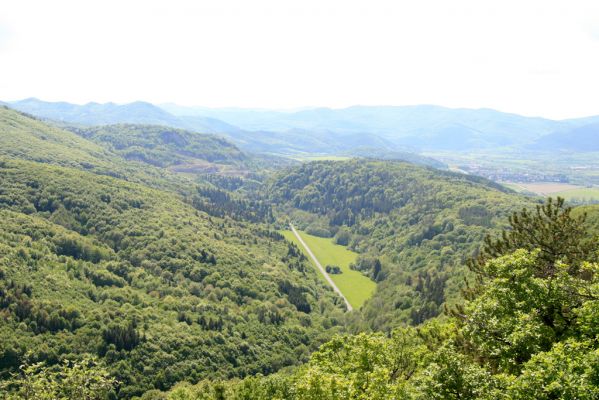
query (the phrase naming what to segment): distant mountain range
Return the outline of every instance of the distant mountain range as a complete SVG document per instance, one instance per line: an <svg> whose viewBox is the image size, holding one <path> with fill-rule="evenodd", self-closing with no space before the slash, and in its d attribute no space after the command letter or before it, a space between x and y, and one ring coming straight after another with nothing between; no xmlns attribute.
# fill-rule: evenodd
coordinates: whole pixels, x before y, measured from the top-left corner
<svg viewBox="0 0 599 400"><path fill-rule="evenodd" d="M51 103L32 98L10 103L10 107L44 118L71 124L94 125L125 123L165 125L205 133L222 134L247 151L283 154L306 153L339 154L366 148L401 153L416 153L420 151L466 151L495 148L516 148L531 151L555 151L559 150L594 151L599 148L599 138L596 127L599 122L599 116L560 121L500 112L492 109L454 109L431 105L403 106L357 106L341 109L315 108L296 111L278 111L254 109L185 107L172 104L155 105L143 102L118 105L113 103L77 105L63 102Z"/></svg>
<svg viewBox="0 0 599 400"><path fill-rule="evenodd" d="M199 108L193 115L202 115L224 120L243 129L252 130L283 131L295 129L323 132L332 131L345 134L354 133L369 133L388 139L401 142L406 139L409 144L419 144L418 139L426 138L428 142L457 135L462 139L466 139L474 145L504 145L537 137L554 131L559 122L540 118L534 118L500 112L488 109L453 109L430 105L416 106L357 106L341 109L315 108L296 112L283 112L236 109L211 109ZM163 108L176 115L193 112L193 109L182 109L166 105Z"/></svg>
<svg viewBox="0 0 599 400"><path fill-rule="evenodd" d="M179 118L150 103L140 101L122 105L111 103L89 103L80 105L63 102L47 102L34 98L29 98L20 101L5 103L12 108L46 119L70 124L93 125L106 125L124 123L154 125L162 125L179 128L196 130L205 133L217 133L224 130L234 128L221 121L196 116L188 118Z"/></svg>
<svg viewBox="0 0 599 400"><path fill-rule="evenodd" d="M590 123L585 125L567 128L542 137L533 143L530 147L535 150L568 151L583 152L590 152L599 151L599 118L596 122Z"/></svg>

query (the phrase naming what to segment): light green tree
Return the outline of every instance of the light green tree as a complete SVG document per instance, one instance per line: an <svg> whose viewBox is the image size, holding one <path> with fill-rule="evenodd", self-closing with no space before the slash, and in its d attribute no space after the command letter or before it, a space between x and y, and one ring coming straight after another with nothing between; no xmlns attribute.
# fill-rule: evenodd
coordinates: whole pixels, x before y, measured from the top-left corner
<svg viewBox="0 0 599 400"><path fill-rule="evenodd" d="M115 379L110 377L106 369L90 356L78 361L66 361L56 366L47 366L42 363L36 363L23 365L18 373L8 380L3 382L1 387L4 394L2 398L9 400L23 399L28 400L105 400L114 397L113 390L116 383Z"/></svg>

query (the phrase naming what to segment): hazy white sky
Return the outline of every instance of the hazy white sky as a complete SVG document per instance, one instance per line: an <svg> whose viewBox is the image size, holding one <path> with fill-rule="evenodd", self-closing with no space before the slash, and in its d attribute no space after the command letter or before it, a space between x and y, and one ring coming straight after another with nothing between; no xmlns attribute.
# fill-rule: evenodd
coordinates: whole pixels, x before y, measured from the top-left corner
<svg viewBox="0 0 599 400"><path fill-rule="evenodd" d="M47 100L118 102L144 100L156 103L171 102L188 105L287 108L306 106L342 107L357 104L379 105L436 104L454 107L489 107L512 112L558 118L599 114L599 0L437 0L401 1L303 0L127 1L3 0L0 9L0 100L14 100L32 96Z"/></svg>

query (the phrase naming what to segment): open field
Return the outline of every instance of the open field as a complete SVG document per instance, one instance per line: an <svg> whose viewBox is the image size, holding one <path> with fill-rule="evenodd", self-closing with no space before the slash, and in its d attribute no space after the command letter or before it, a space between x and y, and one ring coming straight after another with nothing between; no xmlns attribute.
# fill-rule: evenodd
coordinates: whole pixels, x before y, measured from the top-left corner
<svg viewBox="0 0 599 400"><path fill-rule="evenodd" d="M366 300L370 298L375 289L376 285L373 281L366 277L362 274L349 268L350 263L355 261L357 254L340 245L334 244L331 238L321 238L299 231L303 239L323 266L330 265L338 265L343 273L329 275L351 304L355 309L359 309ZM289 229L282 232L286 239L296 244L303 250L303 248ZM325 278L319 273L324 283Z"/></svg>
<svg viewBox="0 0 599 400"><path fill-rule="evenodd" d="M555 196L559 196L563 198L568 201L573 201L586 203L599 201L599 188L580 188L578 189L568 190L560 192L554 193Z"/></svg>
<svg viewBox="0 0 599 400"><path fill-rule="evenodd" d="M577 185L557 183L527 183L501 182L502 185L521 193L530 193L542 196L562 197L567 201L578 203L590 203L599 202L599 188L595 187L590 188Z"/></svg>
<svg viewBox="0 0 599 400"><path fill-rule="evenodd" d="M565 176L570 183L582 186L591 185L599 185L599 152L562 152L558 153L552 152L524 152L508 148L500 148L500 149L474 151L465 152L445 151L424 152L423 155L437 159L451 166L453 170L464 170L471 174L487 177L495 181L508 182L514 182L514 177L535 176L535 181L540 182L549 177Z"/></svg>
<svg viewBox="0 0 599 400"><path fill-rule="evenodd" d="M521 192L528 192L533 193L544 196L549 195L554 195L568 191L585 189L581 186L563 183L549 182L522 183L510 182L502 182L502 184L514 190Z"/></svg>

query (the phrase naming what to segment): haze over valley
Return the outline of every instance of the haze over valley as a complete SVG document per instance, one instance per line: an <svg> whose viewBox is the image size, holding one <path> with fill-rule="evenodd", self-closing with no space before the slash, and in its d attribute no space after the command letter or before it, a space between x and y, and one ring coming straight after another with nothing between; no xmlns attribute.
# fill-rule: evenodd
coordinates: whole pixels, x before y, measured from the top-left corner
<svg viewBox="0 0 599 400"><path fill-rule="evenodd" d="M0 18L0 277L0 399L97 400L166 400L599 399L599 108L590 94L598 92L599 7L592 1L471 2L320 2L228 1L217 2L40 2L8 2Z"/></svg>

